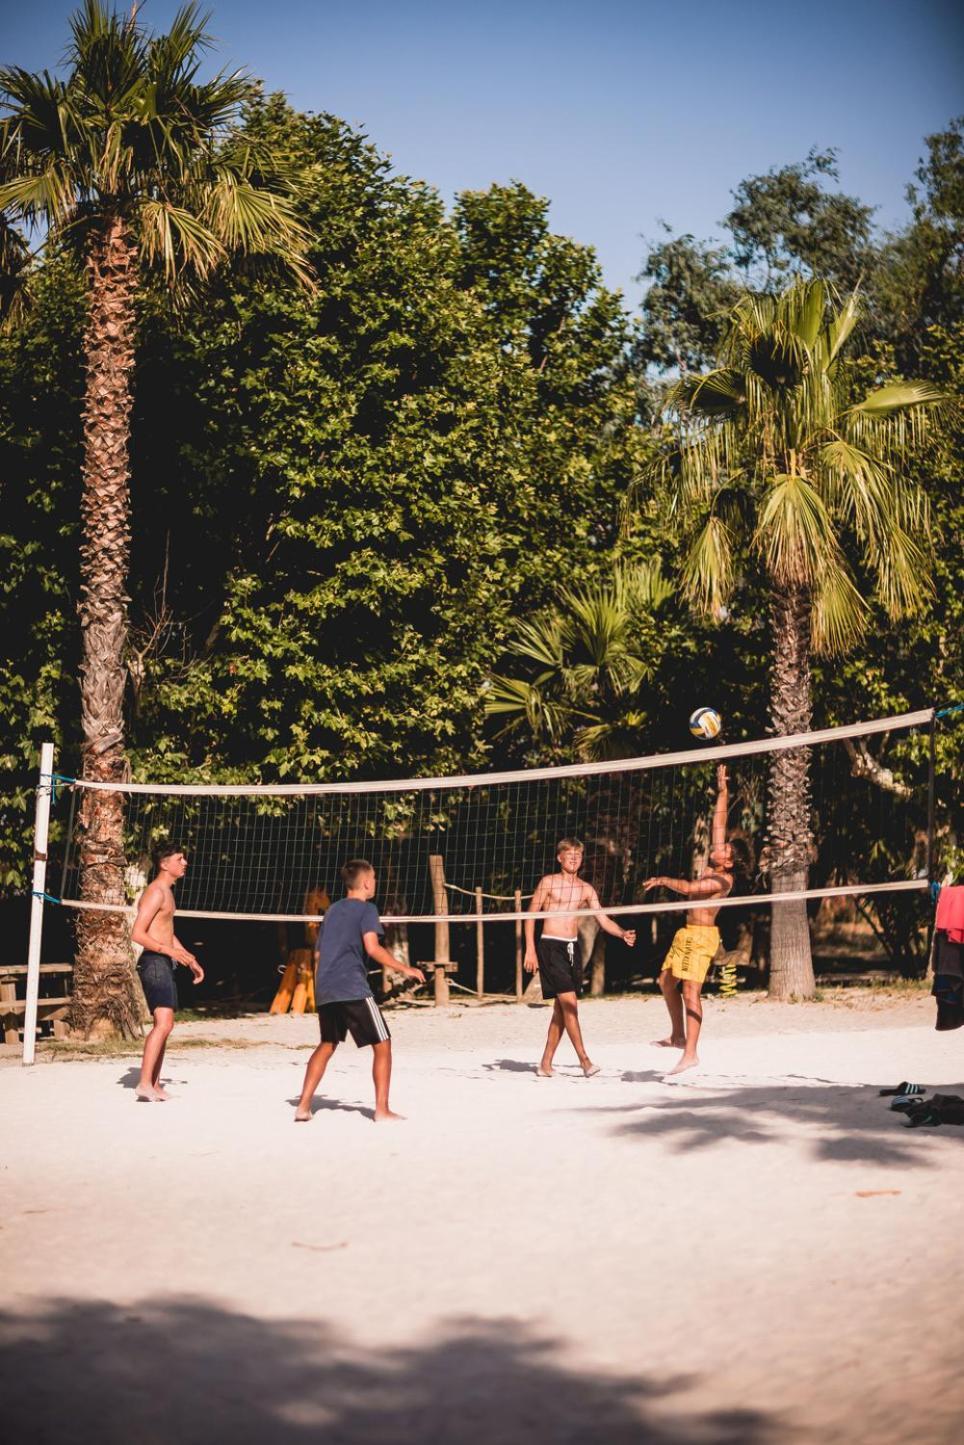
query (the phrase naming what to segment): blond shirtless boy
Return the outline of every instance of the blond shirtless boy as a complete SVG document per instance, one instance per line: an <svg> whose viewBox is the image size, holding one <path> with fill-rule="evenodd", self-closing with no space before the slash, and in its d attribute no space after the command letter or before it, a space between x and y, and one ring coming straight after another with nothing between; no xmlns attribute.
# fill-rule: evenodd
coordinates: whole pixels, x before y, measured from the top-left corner
<svg viewBox="0 0 964 1445"><path fill-rule="evenodd" d="M132 940L144 949L136 965L154 1025L146 1037L136 1097L141 1101L164 1101L169 1097L161 1086L160 1077L167 1040L172 1030L177 1003L175 968L178 963L191 969L195 986L203 980L204 972L194 956L176 939L173 928L175 908L173 886L186 872L189 863L179 845L165 841L154 848L155 877L141 895L132 931Z"/></svg>
<svg viewBox="0 0 964 1445"><path fill-rule="evenodd" d="M713 814L708 864L702 868L697 880L689 880L658 876L647 879L643 891L658 887L668 888L684 897L704 900L704 905L687 911L687 922L675 935L662 967L659 982L670 1016L671 1035L656 1042L662 1047L682 1049L682 1056L668 1076L675 1075L696 1067L699 1062L697 1051L702 1022L701 990L711 963L720 945L720 935L715 922L719 910L709 902L727 897L733 886L733 850L726 837L729 800L726 766L721 764L717 769L717 797Z"/></svg>
<svg viewBox="0 0 964 1445"><path fill-rule="evenodd" d="M583 845L578 839L564 838L558 843L557 854L560 872L543 876L534 892L528 910L532 914L546 912L553 914L544 924L537 951L535 940L535 918L525 920L526 948L524 966L530 974L538 968L544 998L554 1002L544 1052L536 1074L542 1078L551 1077L553 1059L564 1032L569 1036L584 1074L587 1078L599 1072L598 1066L592 1063L584 1047L578 1015L578 999L582 984L582 963L578 936L579 910L597 909L597 920L604 931L620 938L631 948L636 938L634 930L625 930L602 911L596 890L579 876L584 854Z"/></svg>

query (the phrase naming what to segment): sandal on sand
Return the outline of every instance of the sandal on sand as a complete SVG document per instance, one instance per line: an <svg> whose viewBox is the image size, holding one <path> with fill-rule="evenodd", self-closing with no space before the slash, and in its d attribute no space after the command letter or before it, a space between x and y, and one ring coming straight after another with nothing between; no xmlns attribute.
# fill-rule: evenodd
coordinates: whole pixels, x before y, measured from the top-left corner
<svg viewBox="0 0 964 1445"><path fill-rule="evenodd" d="M925 1086L904 1081L894 1088L884 1088L879 1091L879 1096L908 1096L921 1095L926 1092Z"/></svg>
<svg viewBox="0 0 964 1445"><path fill-rule="evenodd" d="M906 1113L913 1109L918 1109L927 1102L919 1097L911 1096L900 1096L892 1100L889 1108L893 1111L902 1112Z"/></svg>

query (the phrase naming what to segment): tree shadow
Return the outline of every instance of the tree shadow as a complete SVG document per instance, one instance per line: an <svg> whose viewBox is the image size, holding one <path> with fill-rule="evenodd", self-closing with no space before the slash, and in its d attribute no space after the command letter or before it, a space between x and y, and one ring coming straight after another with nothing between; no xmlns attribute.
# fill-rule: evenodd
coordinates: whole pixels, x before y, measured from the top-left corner
<svg viewBox="0 0 964 1445"><path fill-rule="evenodd" d="M936 1162L929 1147L933 1133L958 1132L964 1139L964 1131L907 1128L904 1115L889 1109L890 1099L880 1097L878 1086L846 1085L807 1080L804 1087L753 1084L730 1087L703 1084L673 1085L669 1096L652 1097L638 1104L601 1107L592 1111L612 1119L615 1134L670 1138L679 1149L709 1148L728 1138L751 1144L769 1144L798 1141L811 1150L816 1159L930 1168ZM647 1080L646 1074L623 1075L625 1081ZM940 1092L953 1092L964 1087L947 1085ZM803 1124L806 1133L795 1132Z"/></svg>
<svg viewBox="0 0 964 1445"><path fill-rule="evenodd" d="M310 1112L313 1117L318 1112L331 1111L357 1113L372 1121L376 1118L374 1108L347 1103L337 1099L321 1096L317 1096L311 1100ZM299 1103L300 1098L296 1096L285 1101L296 1108Z"/></svg>
<svg viewBox="0 0 964 1445"><path fill-rule="evenodd" d="M320 1320L262 1320L202 1299L150 1298L131 1306L59 1300L31 1317L0 1312L4 1423L9 1438L42 1444L165 1445L172 1439L216 1445L248 1441L263 1445L302 1445L322 1439L334 1445L519 1445L534 1438L565 1445L596 1438L617 1445L776 1445L799 1437L789 1426L749 1408L695 1413L681 1408L679 1398L696 1380L596 1373L559 1364L559 1342L512 1319L458 1319L446 1321L436 1341L375 1351L359 1348Z"/></svg>

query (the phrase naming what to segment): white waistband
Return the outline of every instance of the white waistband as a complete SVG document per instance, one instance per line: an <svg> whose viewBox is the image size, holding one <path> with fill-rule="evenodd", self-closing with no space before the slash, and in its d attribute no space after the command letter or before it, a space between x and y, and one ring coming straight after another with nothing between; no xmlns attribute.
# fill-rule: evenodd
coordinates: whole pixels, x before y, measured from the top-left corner
<svg viewBox="0 0 964 1445"><path fill-rule="evenodd" d="M542 932L541 939L548 941L557 941L569 944L575 944L578 940L578 936L569 936L565 937Z"/></svg>

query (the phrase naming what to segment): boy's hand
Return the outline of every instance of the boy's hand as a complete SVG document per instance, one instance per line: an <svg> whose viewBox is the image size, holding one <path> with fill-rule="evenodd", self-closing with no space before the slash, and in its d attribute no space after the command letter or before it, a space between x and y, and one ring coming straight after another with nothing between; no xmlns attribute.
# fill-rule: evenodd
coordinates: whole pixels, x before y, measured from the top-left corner
<svg viewBox="0 0 964 1445"><path fill-rule="evenodd" d="M193 983L195 986L201 983L205 976L203 968L194 960L189 964L193 977Z"/></svg>
<svg viewBox="0 0 964 1445"><path fill-rule="evenodd" d="M623 938L623 942L629 947L634 947L636 940L636 930L625 930L622 936Z"/></svg>
<svg viewBox="0 0 964 1445"><path fill-rule="evenodd" d="M643 885L643 891L645 892L655 887L662 886L665 880L660 876L658 876L647 879Z"/></svg>
<svg viewBox="0 0 964 1445"><path fill-rule="evenodd" d="M535 951L527 950L524 959L524 969L530 973L534 973L538 967L538 959Z"/></svg>
<svg viewBox="0 0 964 1445"><path fill-rule="evenodd" d="M196 957L175 940L172 948L171 955L174 959L176 963L180 964L193 970L199 967Z"/></svg>
<svg viewBox="0 0 964 1445"><path fill-rule="evenodd" d="M728 777L726 764L717 764L717 783L719 788L724 790L728 785Z"/></svg>
<svg viewBox="0 0 964 1445"><path fill-rule="evenodd" d="M423 984L426 982L424 973L420 968L414 967L410 967L404 970L406 977L412 978Z"/></svg>

